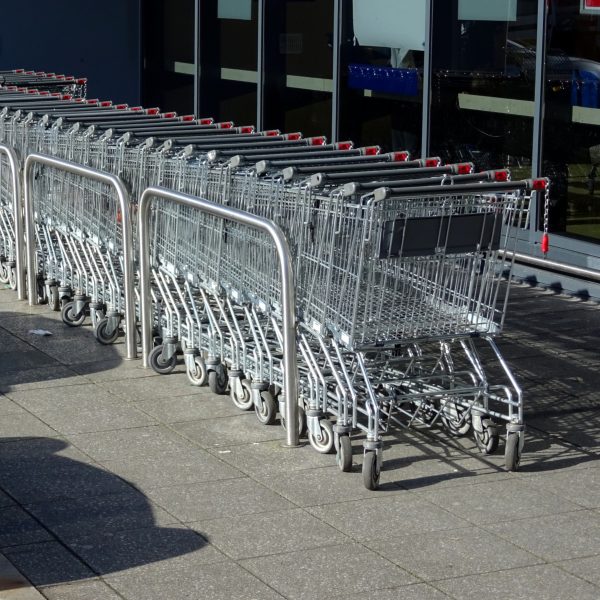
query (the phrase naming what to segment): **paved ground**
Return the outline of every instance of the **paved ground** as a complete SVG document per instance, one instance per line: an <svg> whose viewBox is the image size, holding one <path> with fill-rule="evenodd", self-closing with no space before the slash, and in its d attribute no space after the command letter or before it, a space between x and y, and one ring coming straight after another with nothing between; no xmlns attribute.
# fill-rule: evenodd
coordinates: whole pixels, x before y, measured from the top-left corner
<svg viewBox="0 0 600 600"><path fill-rule="evenodd" d="M51 600L310 599L488 599L600 599L600 377L598 353L600 310L595 304L518 286L513 291L506 331L499 344L525 387L529 426L522 470L509 474L502 469L502 456L482 457L470 439L448 440L441 431L388 436L381 490L371 493L363 487L358 455L353 474L339 473L332 455L319 455L307 445L294 451L283 448L281 426L261 427L252 414L240 414L226 397L188 386L183 370L168 376L156 376L123 359L123 344L105 348L95 342L89 329L70 330L45 307L29 308L7 290L0 290L0 549L10 564L0 558L0 599L25 600L42 596ZM27 588L9 568L12 563L37 589ZM52 331L51 337L38 337L28 332L37 328Z"/></svg>

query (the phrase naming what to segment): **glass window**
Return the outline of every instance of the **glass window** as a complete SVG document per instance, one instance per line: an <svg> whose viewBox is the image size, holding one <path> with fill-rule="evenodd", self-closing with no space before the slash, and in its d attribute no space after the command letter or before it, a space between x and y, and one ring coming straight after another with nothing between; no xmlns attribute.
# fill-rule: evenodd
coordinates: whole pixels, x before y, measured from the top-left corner
<svg viewBox="0 0 600 600"><path fill-rule="evenodd" d="M143 11L143 35L144 61L142 83L142 100L145 106L158 106L165 111L176 111L182 114L193 113L194 91L194 0L148 0L142 3Z"/></svg>
<svg viewBox="0 0 600 600"><path fill-rule="evenodd" d="M378 144L389 150L407 150L414 154L420 153L422 113L422 76L426 23L425 10L426 0L348 0L343 3L342 41L340 77L340 104L339 115L340 139L351 139L360 145Z"/></svg>
<svg viewBox="0 0 600 600"><path fill-rule="evenodd" d="M263 121L265 128L278 128L287 132L301 131L306 135L330 135L331 129L333 55L332 42L334 0L265 0L265 47L264 51L265 83Z"/></svg>
<svg viewBox="0 0 600 600"><path fill-rule="evenodd" d="M594 240L600 240L600 9L586 9L580 0L552 0L549 4L547 27L546 80L545 97L546 103L542 153L544 174L552 178L550 222L551 230L576 238Z"/></svg>
<svg viewBox="0 0 600 600"><path fill-rule="evenodd" d="M514 178L531 177L531 165L533 133L537 0L433 0L431 123L430 154L441 155L445 161L473 161L479 169L510 167Z"/></svg>
<svg viewBox="0 0 600 600"><path fill-rule="evenodd" d="M213 117L220 121L231 120L240 125L253 125L256 121L257 98L258 12L258 0L215 0L207 2L200 1L200 61L201 65L200 88L200 111L204 117Z"/></svg>

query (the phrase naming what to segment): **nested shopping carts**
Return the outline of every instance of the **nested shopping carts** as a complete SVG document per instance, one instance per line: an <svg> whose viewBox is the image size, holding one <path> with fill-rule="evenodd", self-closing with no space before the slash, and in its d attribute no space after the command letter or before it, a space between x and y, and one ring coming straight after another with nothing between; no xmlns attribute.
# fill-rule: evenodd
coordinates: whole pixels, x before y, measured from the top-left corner
<svg viewBox="0 0 600 600"><path fill-rule="evenodd" d="M239 409L254 410L260 423L273 424L279 413L284 426L300 435L306 430L310 444L319 452L335 451L340 470L352 470L352 434L363 439L363 483L372 490L379 484L384 435L393 427L443 427L454 436L472 432L478 447L487 454L498 449L501 429L506 427L505 462L510 471L518 467L523 441L523 403L521 391L493 340L502 329L508 289L504 281L512 266L505 251L514 249L517 231L528 225L532 194L545 195L547 180L511 181L507 170L476 172L472 164L443 165L438 158L411 160L406 152L381 153L379 147L355 148L351 142L328 144L324 137L304 138L299 133L257 132L255 128L100 101L0 90L0 140L25 156L37 151L117 177L126 190L120 197L108 183L56 165L32 165L26 185L31 224L29 288L62 312L64 323L78 327L90 316L98 341L112 344L124 328L132 340L141 315L152 330L154 346L144 358L157 373L171 373L182 354L190 383L228 394ZM282 277L271 238L233 217L233 209L274 222L284 235L295 282L297 395L289 391L286 338ZM227 209L219 217L158 194L147 215L147 239L139 246L137 200L149 186L211 201ZM130 255L138 248L149 275L148 296L138 294L127 281L137 277ZM11 196L3 175L2 198ZM15 236L9 225L0 241ZM298 423L286 424L287 415L298 415Z"/></svg>

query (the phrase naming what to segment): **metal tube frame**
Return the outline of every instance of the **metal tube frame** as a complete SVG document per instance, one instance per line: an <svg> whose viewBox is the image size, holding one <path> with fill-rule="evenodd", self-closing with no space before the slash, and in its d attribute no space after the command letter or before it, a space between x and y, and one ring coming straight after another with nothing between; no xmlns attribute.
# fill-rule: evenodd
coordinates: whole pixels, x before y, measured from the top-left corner
<svg viewBox="0 0 600 600"><path fill-rule="evenodd" d="M35 247L33 197L32 191L34 186L33 171L34 165L42 165L98 182L103 183L113 188L117 196L121 213L121 221L123 245L123 268L126 335L126 359L137 359L135 298L134 293L133 258L133 237L130 212L130 200L129 195L122 180L117 176L61 159L37 153L31 153L25 160L23 172L26 251L27 257L27 280L29 288L29 305L38 305L35 265Z"/></svg>
<svg viewBox="0 0 600 600"><path fill-rule="evenodd" d="M26 300L25 276L24 259L24 237L21 194L20 165L16 151L11 147L4 144L0 144L0 155L6 156L11 171L11 175L13 192L13 206L15 234L15 256L16 266L17 296L19 300Z"/></svg>
<svg viewBox="0 0 600 600"><path fill-rule="evenodd" d="M150 296L150 239L149 232L150 208L154 199L161 199L192 208L221 219L231 221L254 228L269 235L275 244L280 268L282 289L284 394L286 399L285 410L285 418L288 425L286 433L286 446L297 447L299 437L296 425L298 418L298 373L296 349L296 311L292 256L285 236L277 225L269 220L244 211L211 202L205 199L159 187L152 186L145 189L139 200L138 215L140 287L140 298L142 349L143 366L148 368L148 356L152 348L152 316Z"/></svg>

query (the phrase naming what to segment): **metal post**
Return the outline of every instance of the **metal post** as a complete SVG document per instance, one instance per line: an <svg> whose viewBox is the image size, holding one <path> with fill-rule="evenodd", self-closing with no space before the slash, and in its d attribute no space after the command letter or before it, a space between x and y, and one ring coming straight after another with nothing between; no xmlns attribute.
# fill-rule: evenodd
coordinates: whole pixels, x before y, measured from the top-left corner
<svg viewBox="0 0 600 600"><path fill-rule="evenodd" d="M257 31L257 104L256 127L258 131L262 131L264 120L263 116L264 104L264 87L265 79L264 58L265 26L264 22L265 6L266 0L258 0Z"/></svg>
<svg viewBox="0 0 600 600"><path fill-rule="evenodd" d="M105 184L113 188L117 196L121 213L121 221L123 245L124 291L126 334L126 359L137 359L135 298L134 293L133 262L133 237L131 223L129 195L122 180L117 176L61 159L37 153L31 153L25 160L23 177L24 186L25 233L27 257L27 277L29 288L29 305L39 304L36 289L35 250L33 191L34 186L33 167L37 164L47 166L68 173Z"/></svg>
<svg viewBox="0 0 600 600"><path fill-rule="evenodd" d="M199 45L200 41L200 0L194 0L194 97L193 104L194 108L193 111L196 116L200 117L200 78L201 74L200 67L200 49Z"/></svg>
<svg viewBox="0 0 600 600"><path fill-rule="evenodd" d="M140 279L140 302L142 337L142 352L143 366L148 367L148 356L152 348L152 317L150 287L150 250L149 227L150 207L154 198L158 198L193 208L221 219L233 221L253 228L268 234L275 244L280 267L282 291L284 393L286 401L285 414L287 425L286 445L290 447L298 446L298 430L296 424L298 420L298 378L296 348L296 330L295 297L292 260L290 250L286 239L280 228L270 220L241 210L214 203L204 199L158 187L148 187L141 195L138 208L139 259Z"/></svg>
<svg viewBox="0 0 600 600"><path fill-rule="evenodd" d="M19 300L26 300L26 295L24 257L24 242L23 219L21 197L20 167L18 158L14 149L4 144L0 144L0 153L6 156L10 167L13 193L13 208L15 231L15 254L16 266L17 296Z"/></svg>
<svg viewBox="0 0 600 600"><path fill-rule="evenodd" d="M332 60L333 64L332 75L333 86L332 93L332 110L331 133L331 141L335 142L339 141L339 114L340 92L340 53L342 34L342 4L341 0L334 0L333 27L333 55Z"/></svg>
<svg viewBox="0 0 600 600"><path fill-rule="evenodd" d="M424 158L428 156L429 150L430 126L431 98L432 72L432 53L433 41L432 37L433 31L433 0L426 0L426 18L424 58L423 77L422 116L421 145L421 157Z"/></svg>

